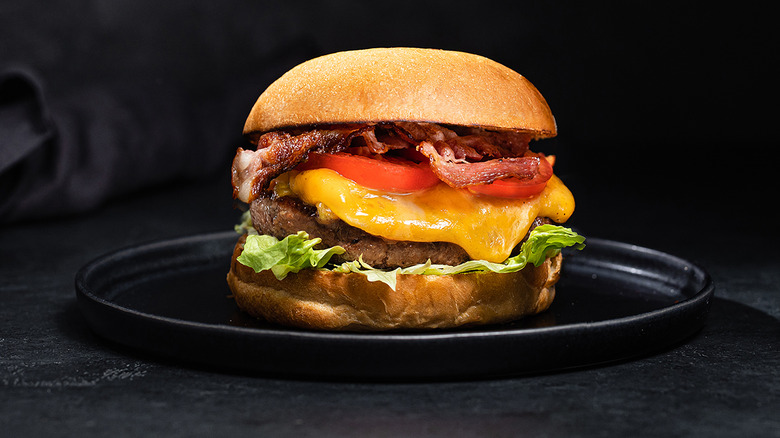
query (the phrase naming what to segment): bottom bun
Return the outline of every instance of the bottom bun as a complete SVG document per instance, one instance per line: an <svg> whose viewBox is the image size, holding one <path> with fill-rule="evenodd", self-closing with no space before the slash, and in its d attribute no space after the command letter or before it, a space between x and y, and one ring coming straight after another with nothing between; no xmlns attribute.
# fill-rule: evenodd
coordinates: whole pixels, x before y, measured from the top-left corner
<svg viewBox="0 0 780 438"><path fill-rule="evenodd" d="M257 272L235 260L243 250L244 236L236 244L227 280L238 307L253 316L277 324L302 328L328 330L374 331L400 329L431 329L507 322L544 311L551 305L555 294L554 286L560 276L561 254L547 260L538 267L530 265L518 272L509 274L477 273L440 276L434 275L399 275L395 292L384 283L368 281L365 275L353 273L341 273L322 270L303 270L278 281L271 271Z"/></svg>

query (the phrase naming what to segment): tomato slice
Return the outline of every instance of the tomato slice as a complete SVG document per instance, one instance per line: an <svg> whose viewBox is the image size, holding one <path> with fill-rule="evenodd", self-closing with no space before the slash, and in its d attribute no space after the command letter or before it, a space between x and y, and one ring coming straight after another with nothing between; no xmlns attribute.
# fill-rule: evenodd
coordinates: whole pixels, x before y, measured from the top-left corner
<svg viewBox="0 0 780 438"><path fill-rule="evenodd" d="M306 170L322 168L326 168L336 171L341 175L365 187L385 191L408 192L427 189L441 182L426 163L417 163L405 159L392 157L369 157L341 152L333 154L310 152L307 161L298 166L297 170Z"/></svg>
<svg viewBox="0 0 780 438"><path fill-rule="evenodd" d="M542 192L546 185L546 181L539 183L531 184L516 178L509 178L505 179L497 180L490 184L468 186L467 189L473 193L483 195L496 197L516 199L532 197Z"/></svg>

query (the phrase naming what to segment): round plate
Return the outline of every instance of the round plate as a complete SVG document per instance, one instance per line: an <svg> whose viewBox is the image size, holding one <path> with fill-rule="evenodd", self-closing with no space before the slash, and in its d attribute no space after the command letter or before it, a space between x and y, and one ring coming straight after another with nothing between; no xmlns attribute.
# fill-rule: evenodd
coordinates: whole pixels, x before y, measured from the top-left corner
<svg viewBox="0 0 780 438"><path fill-rule="evenodd" d="M545 372L592 365L635 357L679 343L704 326L714 289L709 275L695 264L662 252L618 242L589 238L583 251L567 251L555 299L549 311L508 324L443 331L383 333L318 332L276 326L253 319L238 310L225 281L236 233L227 232L182 238L128 248L103 256L85 266L76 274L76 291L81 310L93 332L117 343L185 363L205 365L227 370L278 376L338 379L395 380L474 378Z"/></svg>

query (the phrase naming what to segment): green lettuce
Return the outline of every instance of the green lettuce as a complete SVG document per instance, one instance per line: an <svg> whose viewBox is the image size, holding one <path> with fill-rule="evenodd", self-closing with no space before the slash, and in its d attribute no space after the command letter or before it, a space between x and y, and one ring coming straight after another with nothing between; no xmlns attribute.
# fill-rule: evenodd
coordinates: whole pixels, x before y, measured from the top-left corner
<svg viewBox="0 0 780 438"><path fill-rule="evenodd" d="M411 274L418 275L450 275L481 272L510 273L519 271L529 263L540 266L546 258L555 256L565 247L583 248L585 238L568 228L547 224L535 228L524 243L518 254L501 263L490 262L483 260L471 260L456 266L426 263L388 271L374 268L363 261L361 256L357 261L346 262L339 265L327 265L333 255L344 253L344 249L338 246L320 250L313 249L322 240L318 238L312 239L304 232L289 236L280 241L274 237L262 235L248 235L243 253L238 257L238 261L258 272L270 269L278 279L283 279L288 273L310 268L327 269L337 272L366 274L368 281L380 281L395 290L397 275Z"/></svg>
<svg viewBox="0 0 780 438"><path fill-rule="evenodd" d="M246 210L242 215L238 224L234 226L234 231L239 234L247 234L254 235L258 234L257 230L253 226L250 210Z"/></svg>
<svg viewBox="0 0 780 438"><path fill-rule="evenodd" d="M306 232L301 231L294 235L290 235L281 240L268 235L248 234L242 253L237 259L240 263L251 268L256 272L271 270L278 280L283 280L290 272L296 273L303 269L316 269L323 268L334 254L341 254L346 251L340 246L319 250L313 248L322 241L318 238L310 239Z"/></svg>
<svg viewBox="0 0 780 438"><path fill-rule="evenodd" d="M546 224L538 227L531 231L528 238L517 255L509 258L502 263L496 263L483 260L471 260L455 266L436 264L429 262L405 268L400 268L390 271L384 271L374 268L363 262L361 258L356 261L344 263L333 270L339 272L352 272L367 275L369 281L379 281L383 282L395 290L397 274L448 275L482 272L509 273L521 270L529 263L539 266L544 262L546 258L555 256L565 247L572 246L577 249L583 249L585 238L568 228Z"/></svg>

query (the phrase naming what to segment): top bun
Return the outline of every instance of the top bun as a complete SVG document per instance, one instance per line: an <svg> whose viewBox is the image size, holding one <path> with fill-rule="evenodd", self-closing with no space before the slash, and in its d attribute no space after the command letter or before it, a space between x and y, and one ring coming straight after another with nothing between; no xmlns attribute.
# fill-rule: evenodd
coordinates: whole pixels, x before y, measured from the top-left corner
<svg viewBox="0 0 780 438"><path fill-rule="evenodd" d="M308 125L397 121L424 122L528 131L536 138L554 137L557 133L555 120L545 99L528 80L516 72L490 59L469 53L431 49L407 48L377 48L334 53L307 61L291 69L268 87L257 100L249 115L244 128L244 134L263 133L277 129Z"/></svg>

